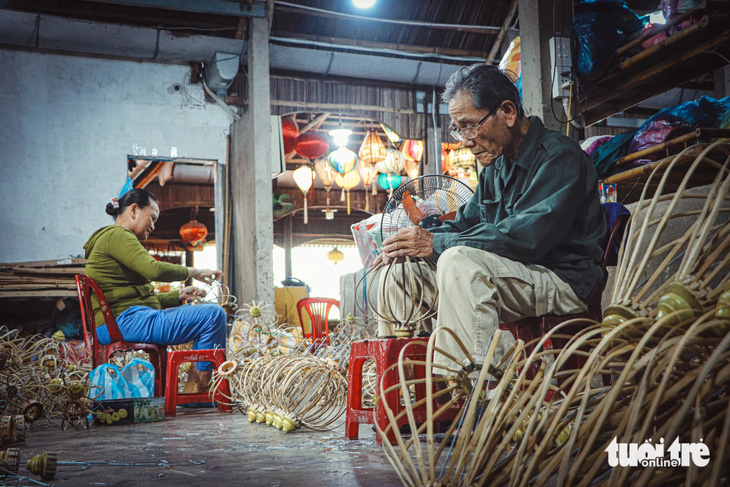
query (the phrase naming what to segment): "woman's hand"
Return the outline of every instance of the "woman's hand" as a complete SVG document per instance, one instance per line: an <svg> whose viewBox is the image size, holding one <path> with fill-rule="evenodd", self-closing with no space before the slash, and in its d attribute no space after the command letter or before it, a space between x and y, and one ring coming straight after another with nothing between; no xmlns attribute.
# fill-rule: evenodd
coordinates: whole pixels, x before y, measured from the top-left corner
<svg viewBox="0 0 730 487"><path fill-rule="evenodd" d="M182 301L186 301L190 302L194 300L199 297L205 297L206 292L193 286L188 286L179 290L179 299L182 303Z"/></svg>
<svg viewBox="0 0 730 487"><path fill-rule="evenodd" d="M188 277L202 281L209 280L217 280L221 278L223 274L220 270L200 269L188 267Z"/></svg>

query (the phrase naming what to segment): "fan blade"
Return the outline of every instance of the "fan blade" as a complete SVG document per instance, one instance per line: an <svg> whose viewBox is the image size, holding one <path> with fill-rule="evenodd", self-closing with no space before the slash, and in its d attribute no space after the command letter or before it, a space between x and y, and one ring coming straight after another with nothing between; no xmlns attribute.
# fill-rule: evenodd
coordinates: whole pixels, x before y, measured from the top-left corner
<svg viewBox="0 0 730 487"><path fill-rule="evenodd" d="M419 225L420 221L425 217L417 207L408 190L406 190L403 195L402 200L404 209L407 211L409 218L414 225Z"/></svg>
<svg viewBox="0 0 730 487"><path fill-rule="evenodd" d="M454 220L457 213L457 211L452 211L447 213L446 213L438 217L441 222L447 221L450 220Z"/></svg>

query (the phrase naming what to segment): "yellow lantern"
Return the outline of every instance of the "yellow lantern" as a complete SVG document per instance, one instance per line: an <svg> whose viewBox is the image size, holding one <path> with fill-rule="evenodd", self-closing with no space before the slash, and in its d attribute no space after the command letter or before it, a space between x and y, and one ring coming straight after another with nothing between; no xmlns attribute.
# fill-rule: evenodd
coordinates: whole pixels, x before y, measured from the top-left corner
<svg viewBox="0 0 730 487"><path fill-rule="evenodd" d="M410 159L406 159L404 168L408 176L412 179L418 178L419 170L419 162Z"/></svg>
<svg viewBox="0 0 730 487"><path fill-rule="evenodd" d="M357 167L357 170L364 185L366 190L365 193L366 202L365 211L369 211L369 203L368 188L372 185L373 189L373 193L375 194L375 186L377 185L372 184L378 173L377 169L373 165L360 163Z"/></svg>
<svg viewBox="0 0 730 487"><path fill-rule="evenodd" d="M387 154L385 145L380 138L375 132L369 131L366 136L359 150L358 154L362 165L365 164L371 164L373 165L384 160L385 160Z"/></svg>
<svg viewBox="0 0 730 487"><path fill-rule="evenodd" d="M304 195L304 223L307 224L308 222L307 197L307 193L312 185L314 177L314 173L309 166L301 166L293 172L293 177L297 185Z"/></svg>
<svg viewBox="0 0 730 487"><path fill-rule="evenodd" d="M343 188L346 192L347 196L347 214L350 215L350 189L351 189L358 185L360 181L360 177L356 171L351 171L343 175L338 174L335 179L336 184Z"/></svg>
<svg viewBox="0 0 730 487"><path fill-rule="evenodd" d="M343 260L344 260L344 253L335 247L327 253L327 258L335 264L335 265Z"/></svg>

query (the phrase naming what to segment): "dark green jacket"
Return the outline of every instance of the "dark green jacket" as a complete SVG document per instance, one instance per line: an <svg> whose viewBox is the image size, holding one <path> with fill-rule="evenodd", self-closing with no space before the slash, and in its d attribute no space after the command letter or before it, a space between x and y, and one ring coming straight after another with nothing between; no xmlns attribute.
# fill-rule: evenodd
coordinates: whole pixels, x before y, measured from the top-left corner
<svg viewBox="0 0 730 487"><path fill-rule="evenodd" d="M454 246L468 246L488 251L509 259L527 264L538 264L548 268L569 285L584 302L591 304L596 285L603 276L601 263L607 231L607 225L600 205L596 172L589 158L573 140L555 131L546 129L539 117L530 117L531 124L515 161L511 161L504 155L482 170L475 193L469 202L460 208L454 220L434 229L433 247L437 255Z"/></svg>
<svg viewBox="0 0 730 487"><path fill-rule="evenodd" d="M187 280L189 270L184 266L157 261L142 245L133 232L118 225L110 225L97 230L84 245L86 261L85 273L94 280L101 289L109 305L114 318L132 306L145 306L156 309L168 308L180 305L177 289L166 293L155 293L151 280L167 282ZM92 295L96 326L104 325L104 320L96 297Z"/></svg>

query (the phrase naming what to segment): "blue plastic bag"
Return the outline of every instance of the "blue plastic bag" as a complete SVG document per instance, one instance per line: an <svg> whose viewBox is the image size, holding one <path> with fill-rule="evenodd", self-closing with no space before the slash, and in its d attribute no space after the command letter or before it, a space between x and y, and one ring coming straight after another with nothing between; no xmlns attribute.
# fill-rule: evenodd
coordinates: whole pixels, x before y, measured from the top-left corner
<svg viewBox="0 0 730 487"><path fill-rule="evenodd" d="M117 365L108 363L97 367L88 374L92 385L88 396L99 400L123 399L153 397L154 388L155 372L151 362L140 358L134 358L126 365L120 369Z"/></svg>

